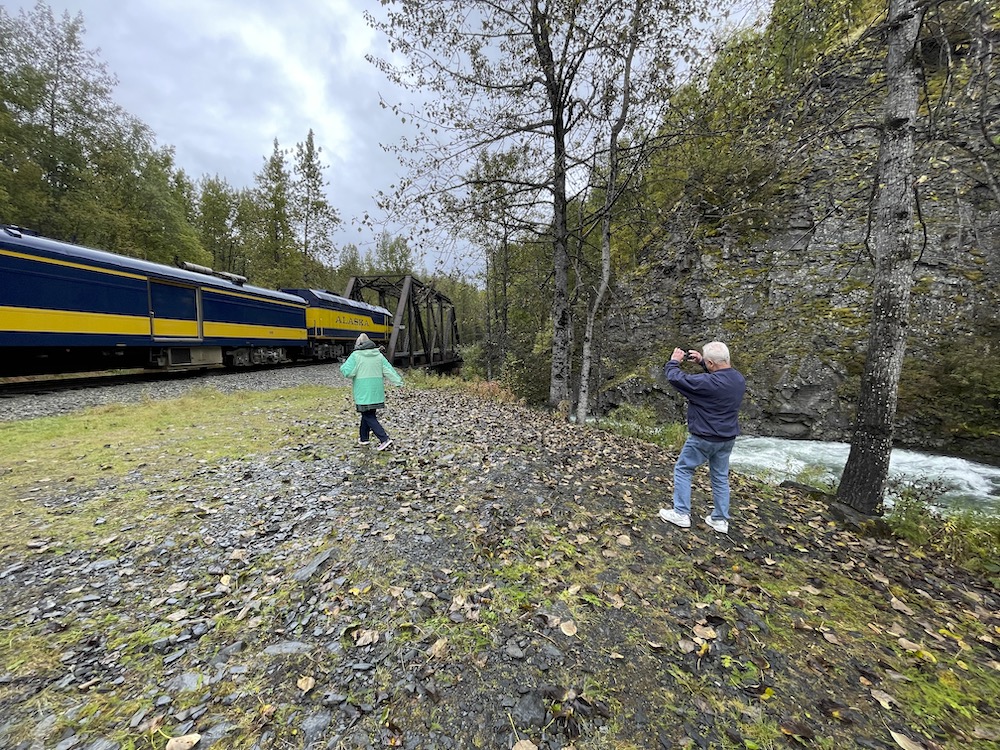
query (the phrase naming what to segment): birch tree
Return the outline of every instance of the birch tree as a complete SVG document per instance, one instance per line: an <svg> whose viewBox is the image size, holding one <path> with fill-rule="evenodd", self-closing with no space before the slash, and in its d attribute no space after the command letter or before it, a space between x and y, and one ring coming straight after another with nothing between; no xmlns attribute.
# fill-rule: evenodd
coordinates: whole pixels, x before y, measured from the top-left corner
<svg viewBox="0 0 1000 750"><path fill-rule="evenodd" d="M467 198L471 186L467 177L474 159L481 154L517 153L519 169L501 177L523 221L550 244L552 273L550 312L552 335L549 402L552 407L570 404L572 325L569 291L571 226L568 209L584 185L600 133L593 116L604 101L617 101L620 80L608 74L608 59L628 42L629 10L616 0L518 0L504 4L484 0L387 0L384 20L368 15L370 24L389 38L393 58L372 59L389 79L405 89L427 95L427 101L410 108L394 106L396 112L416 125L417 135L397 147L410 176L382 207L405 205L422 210L424 216L447 222L457 235L473 209ZM668 90L671 55L685 49L698 0L649 0L640 23L642 68L652 91Z"/></svg>

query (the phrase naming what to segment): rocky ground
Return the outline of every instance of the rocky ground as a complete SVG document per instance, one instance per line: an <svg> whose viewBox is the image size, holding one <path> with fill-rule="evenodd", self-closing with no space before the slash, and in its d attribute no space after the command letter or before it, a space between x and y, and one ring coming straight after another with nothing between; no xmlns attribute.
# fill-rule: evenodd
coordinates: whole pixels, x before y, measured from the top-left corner
<svg viewBox="0 0 1000 750"><path fill-rule="evenodd" d="M673 456L648 444L566 424L522 407L477 399L456 390L392 390L384 422L397 443L385 454L358 445L346 392L337 390L314 418L286 425L295 441L245 459L151 473L143 469L93 487L66 486L17 500L44 504L50 515L70 514L140 485L150 490L147 513L172 514L174 533L150 535L141 519L87 547L68 546L42 528L0 551L0 748L70 750L183 747L198 739L197 748L568 748L995 747L1000 737L1000 596L992 586L935 561L918 558L900 541L868 537L845 528L816 496L735 478L731 534L718 535L699 522L685 531L660 523L655 512L669 501ZM33 658L29 643L51 643L49 659ZM707 512L706 477L700 477L696 510ZM309 378L341 386L335 374Z"/></svg>

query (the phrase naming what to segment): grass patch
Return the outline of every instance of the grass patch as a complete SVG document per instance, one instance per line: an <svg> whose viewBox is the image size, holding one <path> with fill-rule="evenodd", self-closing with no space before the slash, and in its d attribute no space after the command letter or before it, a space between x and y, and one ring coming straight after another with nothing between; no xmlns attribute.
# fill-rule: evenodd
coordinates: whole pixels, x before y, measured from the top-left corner
<svg viewBox="0 0 1000 750"><path fill-rule="evenodd" d="M601 429L615 434L634 438L653 443L673 452L679 452L687 437L687 429L684 424L678 423L662 424L652 408L625 404L615 409L610 415L597 419L597 426Z"/></svg>
<svg viewBox="0 0 1000 750"><path fill-rule="evenodd" d="M303 437L299 423L316 420L317 404L333 404L322 409L341 421L349 417L347 400L335 398L339 390L312 386L279 391L222 393L207 387L175 400L97 407L69 415L8 423L0 425L0 455L4 456L0 478L0 549L23 545L26 539L53 538L61 545L79 546L115 535L125 524L151 526L169 524L177 512L186 512L203 499L190 479L194 469L299 443ZM168 488L170 476L184 477L184 486L154 495L120 486L130 473L140 470L147 476L161 474ZM91 495L87 501L67 505L62 499L67 490Z"/></svg>

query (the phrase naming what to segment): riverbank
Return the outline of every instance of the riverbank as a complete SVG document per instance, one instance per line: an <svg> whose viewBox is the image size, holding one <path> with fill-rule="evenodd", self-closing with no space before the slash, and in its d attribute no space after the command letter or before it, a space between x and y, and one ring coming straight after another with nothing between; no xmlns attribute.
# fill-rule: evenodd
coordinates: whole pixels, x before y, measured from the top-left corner
<svg viewBox="0 0 1000 750"><path fill-rule="evenodd" d="M619 748L768 746L787 741L802 745L894 747L894 733L928 747L984 747L1000 739L1000 596L993 586L894 540L864 537L840 527L822 502L800 493L737 476L731 533L722 537L698 522L688 531L661 524L655 512L669 501L673 455L647 443L557 421L544 414L451 390L390 390L385 422L397 445L385 454L358 446L347 388L321 386L265 392L204 392L1 425L5 453L0 489L4 523L0 532L0 744L6 747L100 750L166 746L167 737L200 734L199 747ZM707 510L707 477L698 475L695 510Z"/></svg>
<svg viewBox="0 0 1000 750"><path fill-rule="evenodd" d="M887 500L890 505L902 489L914 486L934 488L934 507L945 512L970 511L1000 518L1000 467L971 461L965 458L894 448L890 461ZM793 440L768 437L742 436L737 441L730 464L734 470L770 477L779 482L786 479L805 481L833 487L838 483L850 451L850 444L812 440Z"/></svg>

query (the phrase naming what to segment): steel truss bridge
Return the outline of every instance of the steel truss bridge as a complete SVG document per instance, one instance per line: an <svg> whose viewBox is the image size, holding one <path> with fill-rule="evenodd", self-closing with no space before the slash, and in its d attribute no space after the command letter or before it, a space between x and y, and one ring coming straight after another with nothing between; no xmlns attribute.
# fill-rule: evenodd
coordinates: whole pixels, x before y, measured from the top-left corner
<svg viewBox="0 0 1000 750"><path fill-rule="evenodd" d="M406 367L429 367L445 370L460 366L461 359L458 349L460 342L454 305L448 297L410 275L351 276L343 296L349 299L379 305L393 313L393 323L386 356L395 365Z"/></svg>

